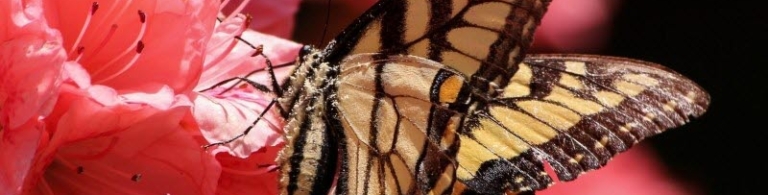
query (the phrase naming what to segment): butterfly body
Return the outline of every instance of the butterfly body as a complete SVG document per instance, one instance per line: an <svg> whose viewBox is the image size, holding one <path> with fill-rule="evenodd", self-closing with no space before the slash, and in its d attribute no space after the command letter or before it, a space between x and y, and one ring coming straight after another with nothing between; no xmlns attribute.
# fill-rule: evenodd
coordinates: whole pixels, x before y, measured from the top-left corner
<svg viewBox="0 0 768 195"><path fill-rule="evenodd" d="M281 194L462 194L497 194L527 192L548 187L553 182L542 166L548 162L561 180L571 180L583 173L603 166L615 155L646 137L683 124L691 117L703 114L709 102L709 96L694 83L680 75L655 64L622 58L581 55L524 55L549 1L539 0L389 0L379 2L322 50L305 47L291 76L284 83L278 103L287 121L285 128L287 144L279 156Z"/></svg>

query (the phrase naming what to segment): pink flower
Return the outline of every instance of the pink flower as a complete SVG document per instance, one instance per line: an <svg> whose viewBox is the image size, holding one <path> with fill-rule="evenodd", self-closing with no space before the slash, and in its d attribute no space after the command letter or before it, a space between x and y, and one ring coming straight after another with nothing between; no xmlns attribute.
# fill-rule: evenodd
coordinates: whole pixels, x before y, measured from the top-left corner
<svg viewBox="0 0 768 195"><path fill-rule="evenodd" d="M40 177L29 180L26 186L34 194L154 194L161 193L184 194L213 194L216 189L216 179L222 169L211 155L199 148L200 141L195 139L189 132L198 131L189 112L192 103L182 95L173 95L169 87L161 87L154 93L139 93L123 94L122 98L131 99L130 103L117 101L109 107L82 94L63 94L56 109L60 108L64 112L54 114L49 122L56 132L51 133L51 140L38 154L35 166L30 175ZM149 101L160 101L170 103L155 108ZM111 92L105 88L103 92Z"/></svg>
<svg viewBox="0 0 768 195"><path fill-rule="evenodd" d="M272 97L258 93L247 87L238 87L224 94L221 87L202 93L196 92L222 79L264 68L263 59L249 57L253 50L233 38L248 26L243 17L229 17L219 24L216 20L219 0L160 1L154 0L132 1L128 4L111 2L69 1L15 0L1 5L0 26L7 34L0 35L0 80L4 86L0 91L1 126L0 157L0 194L162 194L212 194L274 192L276 185L255 186L241 182L241 178L273 178L275 152L282 142L278 130L283 121L273 115L267 115L248 136L225 146L203 151L200 146L234 137L254 120ZM293 60L299 45L257 33L247 32L241 37L266 44L264 52L277 64ZM264 83L264 74L260 73L251 78ZM249 188L223 190L220 186ZM30 74L30 69L46 75ZM285 74L284 67L277 72Z"/></svg>
<svg viewBox="0 0 768 195"><path fill-rule="evenodd" d="M63 33L65 46L68 50L69 59L79 63L90 75L92 84L109 86L118 90L131 90L144 91L143 87L151 88L155 85L167 85L179 94L191 91L200 76L206 43L211 35L218 10L216 1L165 1L161 3L149 0L139 1L132 1L128 4L110 1L99 2L96 8L96 2L85 0L63 2L55 1L47 1L45 12L52 26L59 29Z"/></svg>
<svg viewBox="0 0 768 195"><path fill-rule="evenodd" d="M171 192L209 194L215 192L216 176L221 169L213 157L198 148L200 142L188 132L197 131L189 111L192 104L187 95L195 85L202 69L203 54L206 42L212 33L210 28L218 11L215 3L191 2L187 5L169 2L160 5L153 1L135 1L131 4L116 4L108 1L98 5L89 1L48 2L32 1L27 7L36 7L45 17L50 25L61 32L69 61L61 64L69 77L62 87L52 113L44 119L45 130L32 162L32 168L25 175L23 188L15 188L27 193L67 192L79 194L112 192L123 193ZM143 175L145 187L119 188L113 186L131 184L131 178ZM175 181L176 185L168 186L161 181ZM101 183L105 185L74 185L79 183L88 184ZM107 10L101 13L97 9Z"/></svg>
<svg viewBox="0 0 768 195"><path fill-rule="evenodd" d="M66 56L61 44L61 36L59 32L49 27L39 8L34 6L23 7L22 3L5 1L0 7L4 18L9 19L0 21L0 60L0 101L0 123L6 129L14 129L25 123L30 119L35 119L39 116L45 116L50 110L50 103L55 100L56 93L63 79L63 63Z"/></svg>

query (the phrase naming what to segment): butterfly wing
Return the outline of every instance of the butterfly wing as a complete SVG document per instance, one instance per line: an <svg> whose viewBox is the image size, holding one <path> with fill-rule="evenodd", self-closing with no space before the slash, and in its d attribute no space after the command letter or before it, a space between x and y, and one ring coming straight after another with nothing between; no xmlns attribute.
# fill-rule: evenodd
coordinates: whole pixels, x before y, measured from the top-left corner
<svg viewBox="0 0 768 195"><path fill-rule="evenodd" d="M346 56L363 53L404 54L426 58L453 68L472 78L473 86L484 91L490 81L497 80L503 85L515 71L516 66L522 59L533 38L534 29L538 26L550 0L389 0L379 2L354 22L326 47L326 59L332 63L341 62Z"/></svg>
<svg viewBox="0 0 768 195"><path fill-rule="evenodd" d="M452 191L457 165L454 161L457 146L456 131L460 128L464 114L451 109L446 105L459 99L453 92L465 83L465 79L461 74L447 69L441 64L418 57L394 55L383 57L372 54L362 54L354 56L341 65L337 100L336 118L343 130L339 134L343 144L340 154L342 161L336 189L337 194L448 194Z"/></svg>
<svg viewBox="0 0 768 195"><path fill-rule="evenodd" d="M458 169L457 178L469 191L498 194L507 190L522 191L546 188L552 181L542 169L543 159L548 162L561 180L568 181L587 171L599 168L615 155L643 139L681 125L704 113L709 103L709 96L703 89L688 79L659 65L635 60L600 56L570 55L533 55L528 57L497 97L491 99L468 116L468 121L459 137L461 145L457 155Z"/></svg>
<svg viewBox="0 0 768 195"><path fill-rule="evenodd" d="M602 166L614 155L646 137L679 125L704 112L709 100L705 92L690 81L675 73L652 64L624 59L587 56L530 56L524 65L519 65L549 1L545 0L389 0L378 3L350 26L323 51L323 60L331 64L340 64L338 88L329 95L330 126L339 142L339 167L336 194L425 194L429 193L500 194L507 192L524 192L547 187L553 181L543 170L544 161L551 163L561 180L570 180L582 173Z"/></svg>

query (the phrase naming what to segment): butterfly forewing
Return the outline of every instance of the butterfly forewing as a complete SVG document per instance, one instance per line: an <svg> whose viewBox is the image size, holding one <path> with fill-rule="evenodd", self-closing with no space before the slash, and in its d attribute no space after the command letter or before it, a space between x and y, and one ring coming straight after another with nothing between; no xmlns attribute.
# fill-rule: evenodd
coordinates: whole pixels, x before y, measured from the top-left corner
<svg viewBox="0 0 768 195"><path fill-rule="evenodd" d="M360 53L405 54L426 58L453 68L473 79L473 87L485 90L489 82L497 79L502 86L513 73L532 40L534 30L538 25L550 0L391 0L378 3L350 26L325 49L330 62L339 62L347 56Z"/></svg>
<svg viewBox="0 0 768 195"><path fill-rule="evenodd" d="M548 186L551 181L541 168L543 159L550 163L561 180L572 180L582 173L601 167L613 156L647 137L684 124L693 117L703 114L709 103L709 96L696 84L682 76L658 65L629 59L598 56L568 55L535 55L527 57L502 93L471 114L460 139L461 147L457 156L458 167L457 178L471 189L486 193L502 193L505 189L520 190L540 189Z"/></svg>

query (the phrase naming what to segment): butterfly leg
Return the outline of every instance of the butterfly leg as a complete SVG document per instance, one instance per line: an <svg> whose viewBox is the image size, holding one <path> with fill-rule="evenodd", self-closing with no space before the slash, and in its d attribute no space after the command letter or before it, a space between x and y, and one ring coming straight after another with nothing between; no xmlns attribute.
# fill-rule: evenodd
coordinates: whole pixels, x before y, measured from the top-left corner
<svg viewBox="0 0 768 195"><path fill-rule="evenodd" d="M266 86L262 84L258 83L255 82L244 77L232 77L234 78L226 79L224 80L219 82L208 88L202 90L199 92L205 92L213 89L232 81L237 80L238 82L219 93L219 95L220 95L229 91L239 84L241 82L246 82L257 90L266 93L272 93L272 90L271 90Z"/></svg>
<svg viewBox="0 0 768 195"><path fill-rule="evenodd" d="M282 96L282 90L279 86L276 76L274 72L274 67L270 59L263 52L263 45L255 46L241 37L237 35L235 38L241 41L253 49L254 49L254 53L250 57L262 56L265 60L266 65L267 65L266 69L270 75L271 83L273 89L275 93L278 97ZM289 62L281 64L276 67L282 67L296 63L294 62ZM247 74L245 78L254 74L261 70L256 70Z"/></svg>
<svg viewBox="0 0 768 195"><path fill-rule="evenodd" d="M247 127L242 133L234 137L227 140L221 142L213 143L203 146L204 149L211 148L209 147L224 145L232 142L247 135L254 126L262 119L269 109L277 103L277 99L273 99L252 123L252 124Z"/></svg>
<svg viewBox="0 0 768 195"><path fill-rule="evenodd" d="M215 88L236 80L238 81L220 93L221 94L225 93L237 86L242 82L246 82L255 89L265 93L272 93L280 97L283 95L282 89L277 81L277 77L274 71L274 67L283 67L295 64L295 62L290 62L274 66L268 56L263 53L263 45L255 46L239 36L234 37L241 41L253 49L254 51L251 57L261 56L265 59L266 69L270 76L270 82L272 89L270 89L265 85L258 83L248 79L251 76L263 70L263 69L254 70L242 77L236 77L224 80L210 87L201 91L208 91ZM230 143L246 135L264 115L277 101L277 99L273 99L266 108L265 111L260 114L258 118L254 120L250 126L239 135L225 141L206 145L202 147L207 149L207 148L218 145L222 145ZM278 109L280 109L281 113L285 113L282 107L278 106Z"/></svg>

